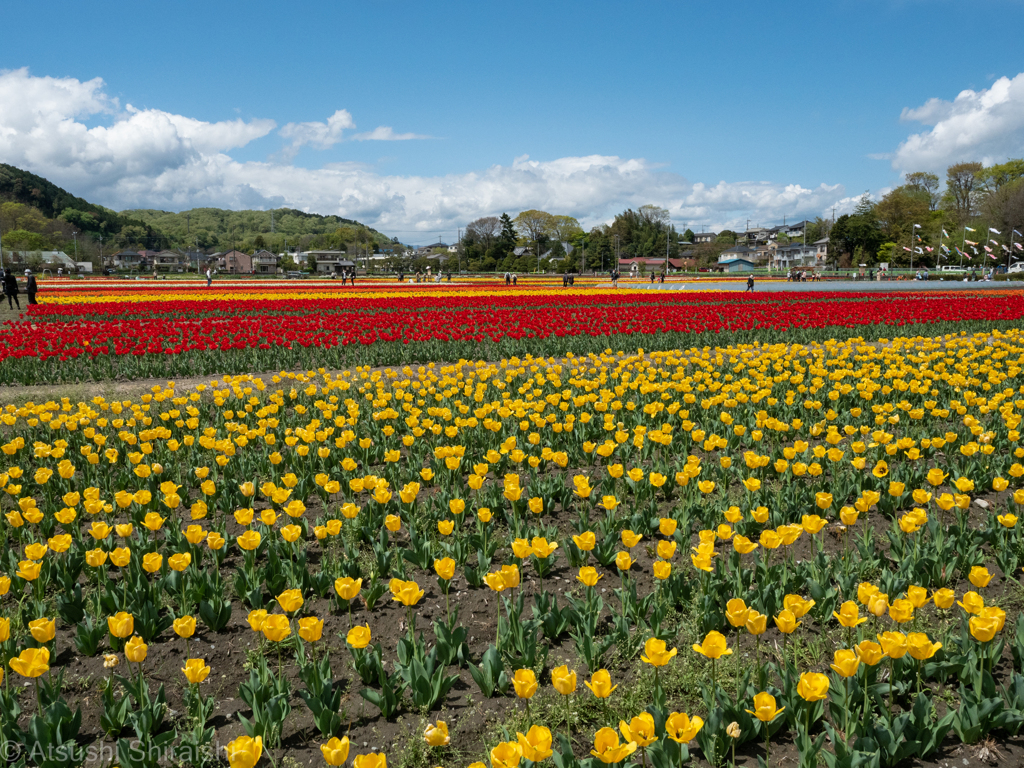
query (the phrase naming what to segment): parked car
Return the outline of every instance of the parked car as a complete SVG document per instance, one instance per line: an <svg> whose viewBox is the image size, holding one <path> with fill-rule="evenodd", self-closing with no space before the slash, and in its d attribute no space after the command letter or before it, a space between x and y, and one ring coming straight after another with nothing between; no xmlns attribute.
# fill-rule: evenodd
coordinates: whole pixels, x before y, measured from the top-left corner
<svg viewBox="0 0 1024 768"><path fill-rule="evenodd" d="M301 279L305 278L305 274L300 271L289 271L285 274L287 279Z"/></svg>

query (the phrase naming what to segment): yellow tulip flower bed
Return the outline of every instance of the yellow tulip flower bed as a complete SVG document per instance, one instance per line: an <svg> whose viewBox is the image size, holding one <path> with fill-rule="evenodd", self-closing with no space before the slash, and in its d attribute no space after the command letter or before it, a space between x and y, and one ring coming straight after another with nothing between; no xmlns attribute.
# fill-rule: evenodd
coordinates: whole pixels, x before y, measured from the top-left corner
<svg viewBox="0 0 1024 768"><path fill-rule="evenodd" d="M1016 734L1024 725L1024 628L1019 599L1024 547L1016 510L1024 500L1022 330L978 334L626 352L221 378L187 388L168 383L129 401L96 396L0 407L0 656L0 750L6 765L155 767L162 757L186 765L344 765L360 768L478 768L719 765L893 765Z"/></svg>

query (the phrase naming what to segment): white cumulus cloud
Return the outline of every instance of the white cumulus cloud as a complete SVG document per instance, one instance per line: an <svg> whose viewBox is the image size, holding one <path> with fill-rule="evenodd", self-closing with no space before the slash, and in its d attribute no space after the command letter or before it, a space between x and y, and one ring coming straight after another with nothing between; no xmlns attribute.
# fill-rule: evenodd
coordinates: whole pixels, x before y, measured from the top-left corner
<svg viewBox="0 0 1024 768"><path fill-rule="evenodd" d="M930 130L911 135L898 148L891 158L893 169L909 172L928 170L942 172L948 165L965 160L975 160L987 165L1024 154L1024 72L1012 78L1002 77L995 81L990 88L981 91L963 90L952 102L933 97L919 107L903 109L901 120L930 126Z"/></svg>
<svg viewBox="0 0 1024 768"><path fill-rule="evenodd" d="M346 140L392 141L426 137L382 126L363 134L350 134L356 123L348 110L338 110L324 122L289 122L278 131L286 143L283 154L261 162L236 160L228 153L274 131L275 121L262 119L208 122L159 110L123 107L105 92L103 80L36 77L21 69L0 73L0 160L44 176L82 197L119 210L148 207L176 210L197 206L260 208L281 206L356 219L410 243L428 239L482 216L535 208L576 216L586 226L608 221L619 211L650 203L667 207L677 228L741 229L747 222L765 224L829 214L837 204L837 215L853 205L841 185L820 184L814 187L760 181L695 183L647 159L594 155L539 160L524 156L474 172L433 176L385 175L358 163L331 163L318 168L299 168L288 160L302 147L325 149Z"/></svg>
<svg viewBox="0 0 1024 768"><path fill-rule="evenodd" d="M396 133L391 126L380 126L371 131L357 134L351 138L358 141L401 141L423 139L427 139L432 137L413 133Z"/></svg>

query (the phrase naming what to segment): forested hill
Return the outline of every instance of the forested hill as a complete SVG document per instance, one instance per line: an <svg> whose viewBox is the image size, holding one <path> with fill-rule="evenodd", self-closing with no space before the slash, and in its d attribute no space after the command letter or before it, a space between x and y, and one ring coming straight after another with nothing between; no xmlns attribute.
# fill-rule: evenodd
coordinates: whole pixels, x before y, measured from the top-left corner
<svg viewBox="0 0 1024 768"><path fill-rule="evenodd" d="M356 221L332 215L320 215L287 208L271 210L245 210L237 211L214 208L198 208L178 213L149 209L126 210L123 214L139 220L164 233L170 240L195 247L197 238L199 248L251 246L257 236L269 247L282 249L286 239L289 247L308 246L314 241L333 244L366 242L384 245L391 242L385 235Z"/></svg>
<svg viewBox="0 0 1024 768"><path fill-rule="evenodd" d="M146 238L160 237L160 233L150 225L140 220L91 203L74 195L44 178L10 165L0 163L0 202L20 203L36 209L47 219L60 219L84 232L105 237L116 235L126 226L134 226L142 229Z"/></svg>
<svg viewBox="0 0 1024 768"><path fill-rule="evenodd" d="M108 254L117 249L199 248L208 251L236 248L250 252L263 247L279 253L285 249L390 249L395 246L387 236L356 221L332 215L313 214L286 208L270 211L199 208L178 213L147 209L116 212L78 197L44 178L10 165L0 163L0 230L5 248L15 250L75 249L80 258L92 258L102 253L104 243Z"/></svg>

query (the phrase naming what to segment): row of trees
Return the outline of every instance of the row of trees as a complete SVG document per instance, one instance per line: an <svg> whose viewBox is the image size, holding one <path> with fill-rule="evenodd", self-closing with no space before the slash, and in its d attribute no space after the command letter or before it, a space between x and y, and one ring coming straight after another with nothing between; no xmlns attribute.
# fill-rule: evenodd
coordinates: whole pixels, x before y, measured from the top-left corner
<svg viewBox="0 0 1024 768"><path fill-rule="evenodd" d="M595 227L586 233L575 217L531 209L520 213L513 219L507 214L479 218L468 225L461 241L459 259L469 271L505 271L530 272L538 269L560 271L607 270L616 264L616 256L623 258L646 257L653 258L678 257L680 248L680 238L670 221L667 209L645 204L635 211L630 209L616 215L612 223Z"/></svg>
<svg viewBox="0 0 1024 768"><path fill-rule="evenodd" d="M1019 242L1023 239L1012 234L1013 230L1024 231L1024 159L1013 159L987 168L976 162L963 162L948 166L943 186L938 175L925 172L908 173L905 183L875 202L865 193L852 213L838 217L830 233L830 249L836 256L840 267L886 262L895 267L954 265L985 267L1007 263L1007 248L1011 248L1010 239ZM950 254L943 259L941 244L949 248ZM961 247L969 258L963 258L955 251ZM995 258L989 258L986 244Z"/></svg>

